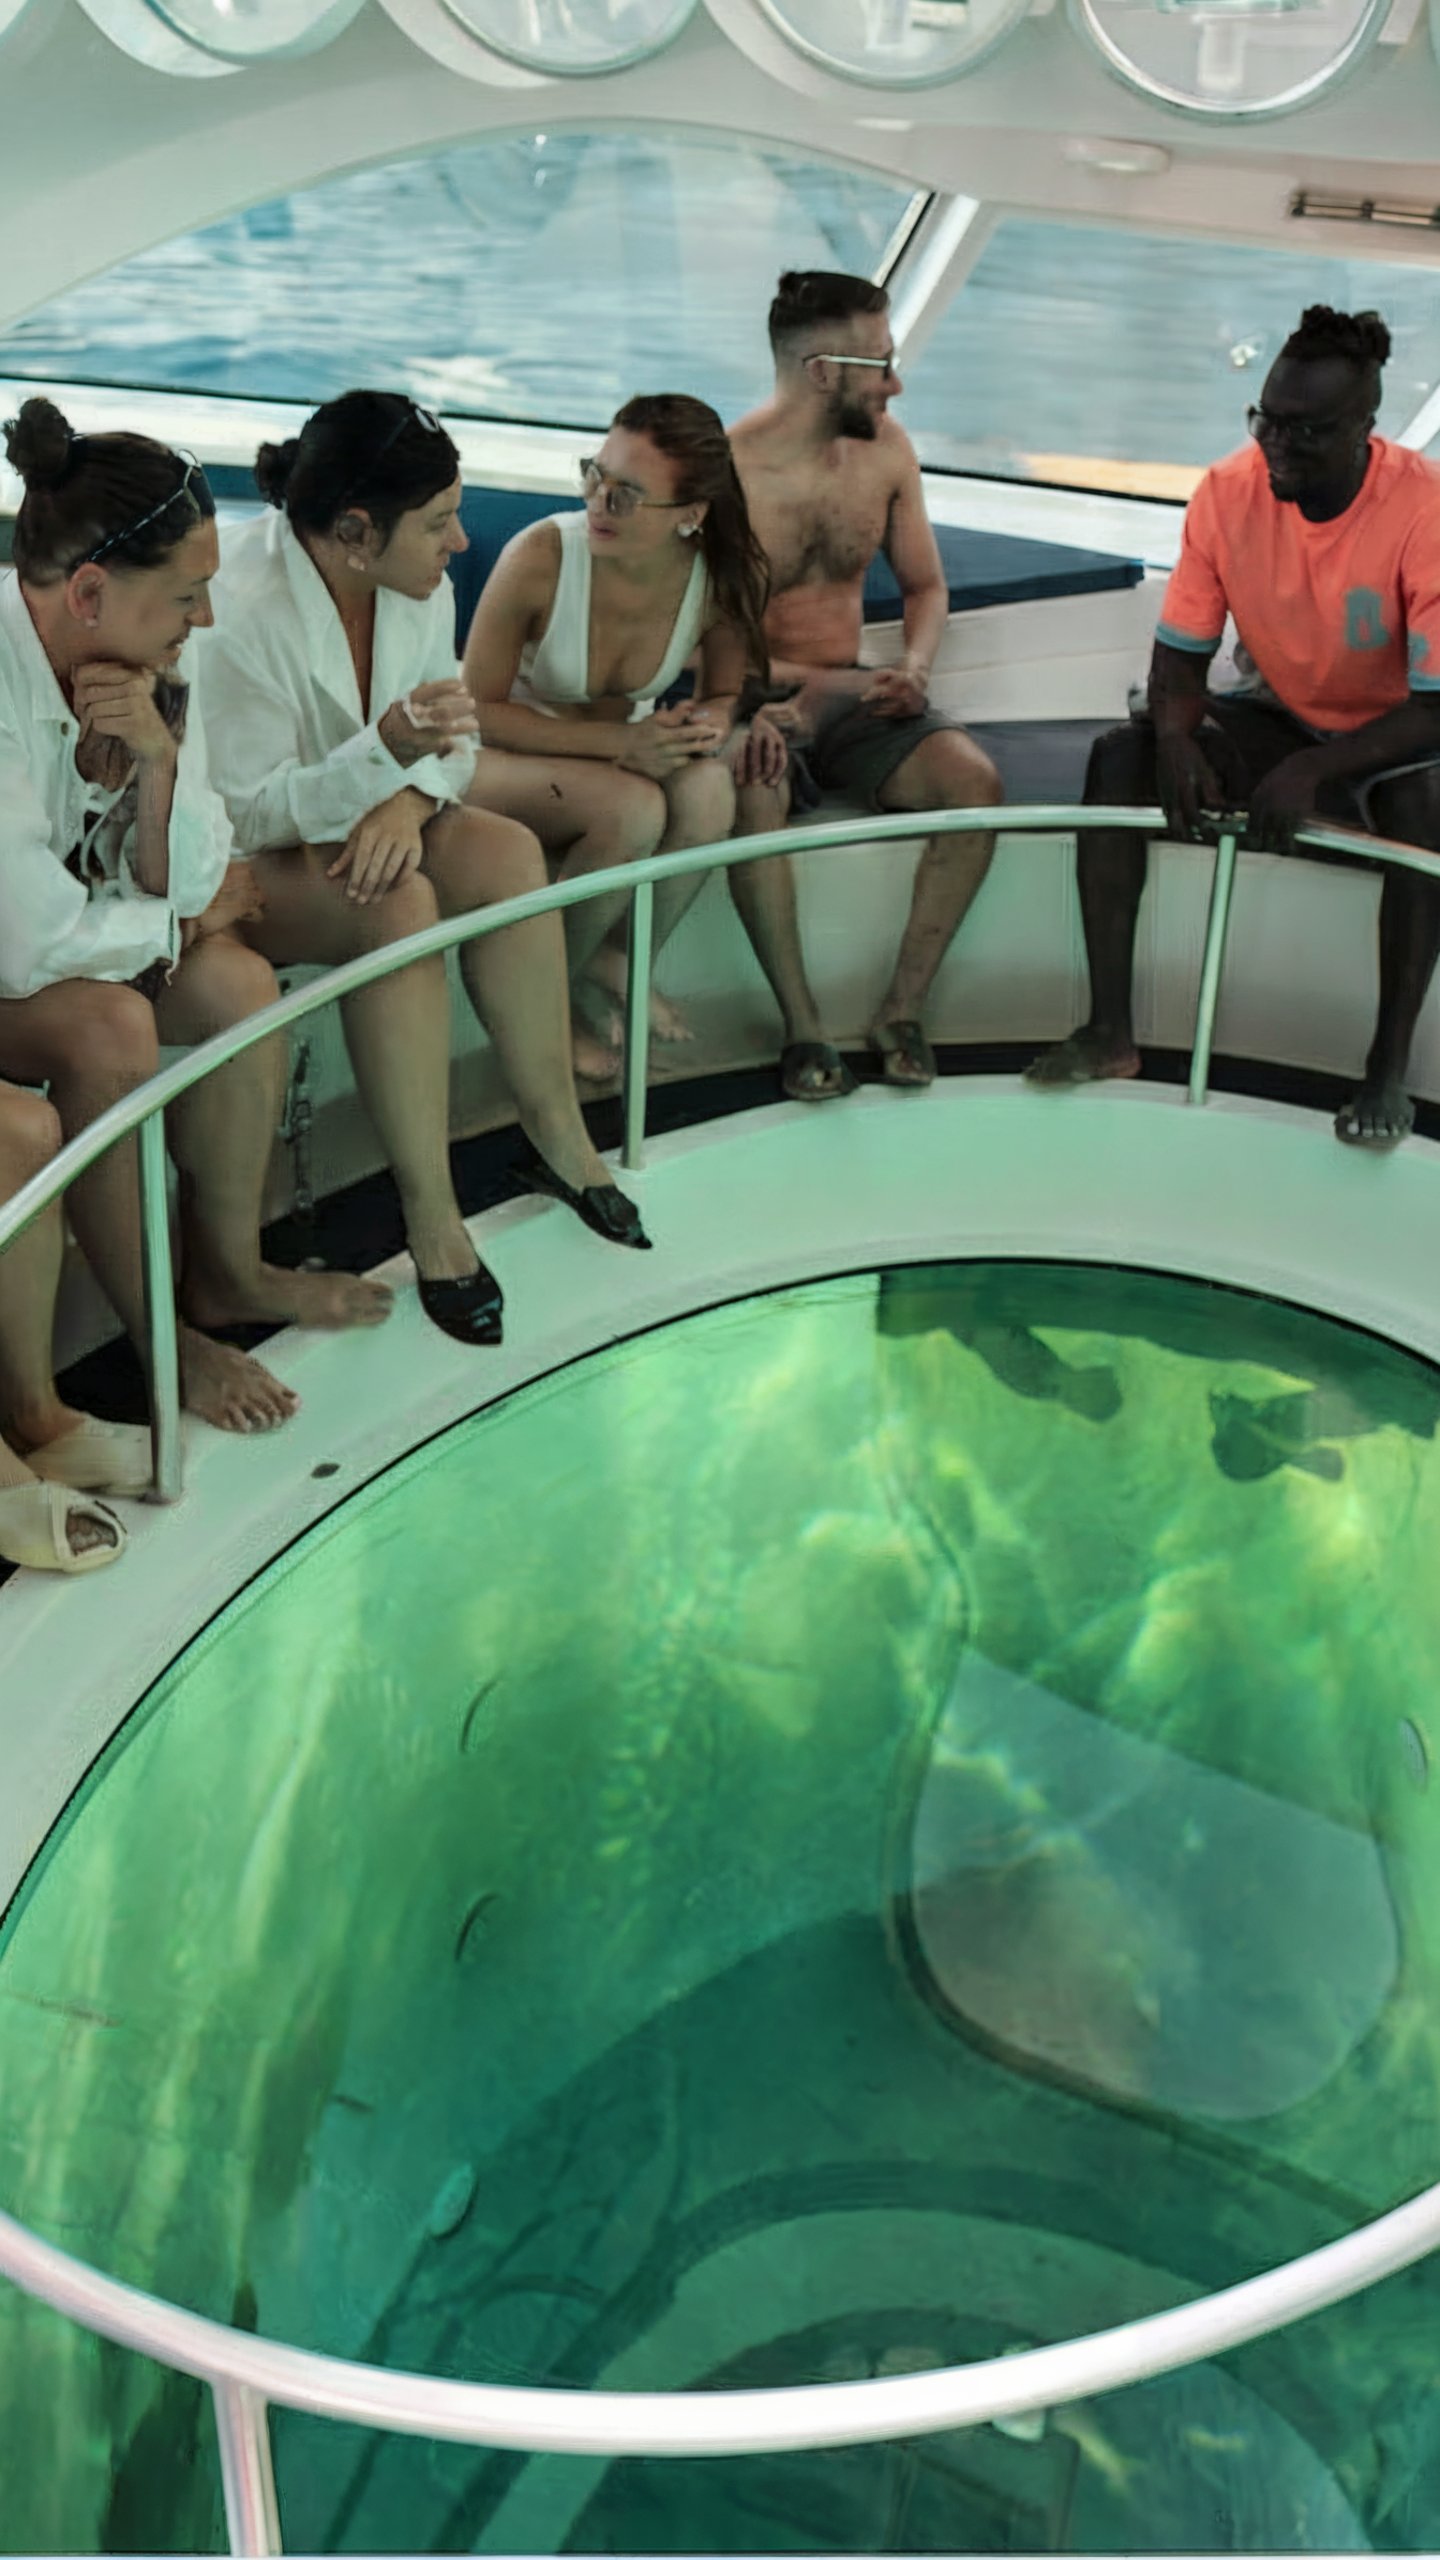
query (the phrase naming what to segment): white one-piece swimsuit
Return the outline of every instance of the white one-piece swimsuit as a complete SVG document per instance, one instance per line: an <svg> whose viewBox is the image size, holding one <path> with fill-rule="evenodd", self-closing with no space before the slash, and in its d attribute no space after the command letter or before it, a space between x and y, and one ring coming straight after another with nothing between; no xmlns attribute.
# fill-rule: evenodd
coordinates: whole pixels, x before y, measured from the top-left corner
<svg viewBox="0 0 1440 2560"><path fill-rule="evenodd" d="M595 699L588 679L592 557L587 540L587 514L574 508L546 519L558 529L562 562L547 627L541 640L524 650L514 696L543 711L558 712L563 706ZM699 642L709 612L710 592L704 559L698 548L660 666L641 688L628 690L631 720L643 719L678 679Z"/></svg>

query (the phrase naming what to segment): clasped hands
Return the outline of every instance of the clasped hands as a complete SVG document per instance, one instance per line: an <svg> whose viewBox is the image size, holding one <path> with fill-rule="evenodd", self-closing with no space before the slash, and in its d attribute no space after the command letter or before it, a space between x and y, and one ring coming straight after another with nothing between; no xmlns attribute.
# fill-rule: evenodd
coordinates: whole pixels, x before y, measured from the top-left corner
<svg viewBox="0 0 1440 2560"><path fill-rule="evenodd" d="M901 720L915 717L928 706L928 681L921 664L907 656L894 665L869 672L859 685L854 670L836 670L828 679L824 671L797 686L788 699L762 704L736 738L732 764L737 784L776 785L783 777L791 749L811 742L827 715L847 703L863 709L878 719Z"/></svg>
<svg viewBox="0 0 1440 2560"><path fill-rule="evenodd" d="M1244 841L1249 849L1292 853L1298 833L1317 816L1320 796L1328 777L1322 750L1303 748L1284 759L1248 791L1245 807ZM1171 835L1181 842L1202 841L1202 817L1233 807L1235 795L1226 791L1196 737L1183 735L1160 740L1158 790Z"/></svg>

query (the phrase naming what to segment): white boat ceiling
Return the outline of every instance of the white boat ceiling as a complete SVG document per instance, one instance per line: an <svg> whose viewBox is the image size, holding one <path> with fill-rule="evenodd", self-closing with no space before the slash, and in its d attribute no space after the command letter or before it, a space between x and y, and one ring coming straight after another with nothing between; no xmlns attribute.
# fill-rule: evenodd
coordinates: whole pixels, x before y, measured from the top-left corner
<svg viewBox="0 0 1440 2560"><path fill-rule="evenodd" d="M1365 59L1312 103L1251 121L1185 113L1137 94L1114 74L1077 21L1043 0L972 71L913 87L841 77L785 40L765 0L701 0L677 38L652 58L598 78L548 77L521 69L468 31L442 0L366 0L341 31L309 52L237 67L187 41L148 0L25 0L0 39L0 328L135 251L277 194L384 160L522 128L649 124L741 134L856 163L936 192L1098 224L1431 264L1437 235L1360 221L1337 227L1289 212L1295 191L1328 189L1428 208L1436 199L1440 72L1423 6L1394 0ZM925 304L938 309L956 288L978 244L973 228L925 275ZM266 22L272 9L210 0L186 15ZM1149 8L1108 3L1108 22L1144 20ZM1094 145L1147 143L1155 153L1096 150ZM1307 10L1279 13L1287 39ZM906 311L912 348L926 312ZM1165 165L1119 169L1126 156ZM835 0L835 22L860 13Z"/></svg>

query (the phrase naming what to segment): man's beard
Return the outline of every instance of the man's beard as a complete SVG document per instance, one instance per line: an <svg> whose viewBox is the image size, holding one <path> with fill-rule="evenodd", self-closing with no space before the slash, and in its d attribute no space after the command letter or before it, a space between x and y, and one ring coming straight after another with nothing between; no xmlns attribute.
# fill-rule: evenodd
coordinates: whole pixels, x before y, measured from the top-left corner
<svg viewBox="0 0 1440 2560"><path fill-rule="evenodd" d="M862 441L875 441L878 431L878 423L874 413L859 403L837 398L832 413L832 428L835 436Z"/></svg>

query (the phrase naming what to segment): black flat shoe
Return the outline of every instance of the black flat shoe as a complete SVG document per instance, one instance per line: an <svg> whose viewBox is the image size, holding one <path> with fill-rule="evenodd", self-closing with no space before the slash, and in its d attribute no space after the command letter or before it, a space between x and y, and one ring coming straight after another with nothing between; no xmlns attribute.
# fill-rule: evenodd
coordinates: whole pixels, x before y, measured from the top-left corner
<svg viewBox="0 0 1440 2560"><path fill-rule="evenodd" d="M498 1281L482 1260L473 1273L459 1279L419 1279L418 1288L421 1305L429 1320L454 1340L473 1346L497 1345L502 1341L503 1295Z"/></svg>
<svg viewBox="0 0 1440 2560"><path fill-rule="evenodd" d="M604 1240L639 1250L652 1250L635 1203L614 1185L597 1184L579 1188L567 1184L531 1146L513 1169L516 1181L526 1190L556 1199L573 1210L587 1227Z"/></svg>

